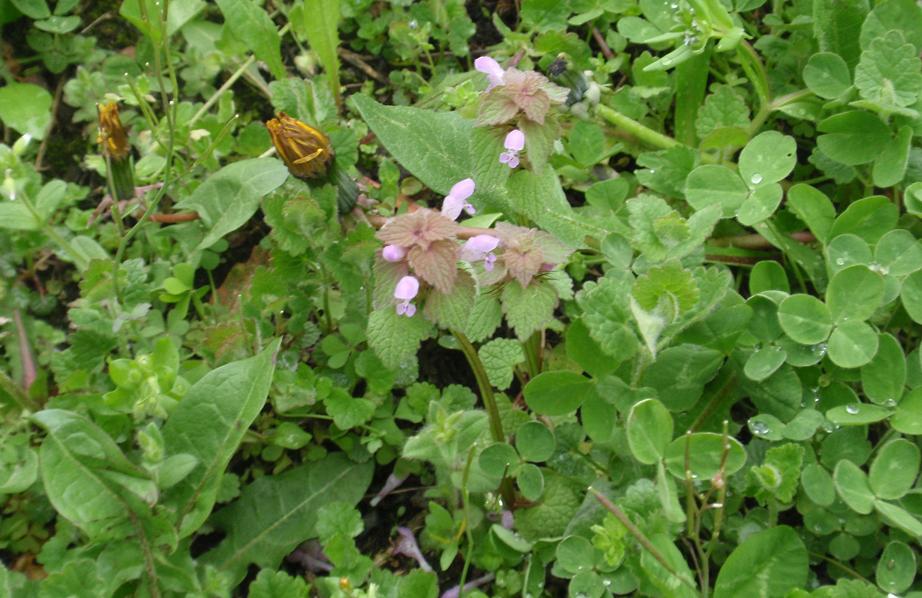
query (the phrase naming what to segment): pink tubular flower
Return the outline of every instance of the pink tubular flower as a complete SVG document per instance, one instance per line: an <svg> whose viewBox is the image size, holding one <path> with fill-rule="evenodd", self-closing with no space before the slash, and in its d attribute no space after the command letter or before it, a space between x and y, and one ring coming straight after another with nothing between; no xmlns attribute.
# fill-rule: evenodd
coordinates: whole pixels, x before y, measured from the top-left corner
<svg viewBox="0 0 922 598"><path fill-rule="evenodd" d="M511 168L515 168L520 164L519 160L518 153L524 149L525 143L525 137L523 132L517 128L508 133L504 141L504 146L507 151L501 153L499 159L500 163L506 164Z"/></svg>
<svg viewBox="0 0 922 598"><path fill-rule="evenodd" d="M484 268L488 271L492 271L496 260L496 255L492 253L500 244L500 238L487 234L481 234L472 237L464 243L461 249L460 256L462 260L469 262L484 261Z"/></svg>
<svg viewBox="0 0 922 598"><path fill-rule="evenodd" d="M454 184L449 193L445 198L442 205L441 214L453 220L457 219L463 209L468 215L473 215L476 211L474 207L466 200L474 193L476 185L473 179L468 178Z"/></svg>
<svg viewBox="0 0 922 598"><path fill-rule="evenodd" d="M494 87L499 86L504 84L504 79L505 71L495 59L487 56L483 56L474 60L474 65L476 70L483 73L487 76L489 83L487 90L488 91Z"/></svg>
<svg viewBox="0 0 922 598"><path fill-rule="evenodd" d="M419 280L413 276L404 276L398 282L395 288L394 295L395 299L399 300L396 306L396 311L398 315L405 315L411 318L416 312L416 306L410 301L418 295L419 287Z"/></svg>
<svg viewBox="0 0 922 598"><path fill-rule="evenodd" d="M408 250L400 246L391 244L384 247L382 251L382 255L383 259L389 262L398 262L404 259Z"/></svg>

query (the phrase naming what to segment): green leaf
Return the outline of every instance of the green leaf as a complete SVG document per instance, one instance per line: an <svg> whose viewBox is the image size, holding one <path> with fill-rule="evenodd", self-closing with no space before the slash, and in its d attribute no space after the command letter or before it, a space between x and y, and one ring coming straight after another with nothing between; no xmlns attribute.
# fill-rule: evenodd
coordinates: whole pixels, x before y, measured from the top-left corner
<svg viewBox="0 0 922 598"><path fill-rule="evenodd" d="M701 397L705 386L717 373L724 361L724 356L720 351L699 345L687 343L667 348L657 354L655 362L645 369L642 379L642 384L656 389L660 401L671 411L678 412L690 409Z"/></svg>
<svg viewBox="0 0 922 598"><path fill-rule="evenodd" d="M530 463L526 463L519 466L515 474L516 483L524 498L529 501L533 502L539 500L543 494L545 481L542 471L538 466Z"/></svg>
<svg viewBox="0 0 922 598"><path fill-rule="evenodd" d="M309 587L301 577L293 577L283 571L274 571L267 569L262 569L253 581L248 587L247 592L248 598L307 598L309 594Z"/></svg>
<svg viewBox="0 0 922 598"><path fill-rule="evenodd" d="M548 470L544 475L544 491L540 501L534 506L515 510L515 528L525 540L533 541L543 538L558 538L563 535L580 505L582 496L570 481L563 477Z"/></svg>
<svg viewBox="0 0 922 598"><path fill-rule="evenodd" d="M178 207L197 211L203 222L209 229L205 237L198 245L197 250L207 249L225 235L237 229L247 222L257 211L261 198L282 185L288 177L288 168L280 161L273 158L258 158L235 162L223 168L209 177L189 196L178 203Z"/></svg>
<svg viewBox="0 0 922 598"><path fill-rule="evenodd" d="M353 397L343 389L335 387L323 401L327 412L333 419L335 425L342 430L348 430L365 423L370 420L374 413L376 406L374 402L366 398Z"/></svg>
<svg viewBox="0 0 922 598"><path fill-rule="evenodd" d="M834 407L826 412L826 416L829 421L835 424L845 426L860 426L869 424L884 420L892 413L889 410L883 407L876 405L864 403L852 403L845 405L841 405Z"/></svg>
<svg viewBox="0 0 922 598"><path fill-rule="evenodd" d="M856 465L849 460L843 459L836 464L833 477L837 492L844 502L854 511L860 514L868 514L873 510L874 496L870 488L866 474Z"/></svg>
<svg viewBox="0 0 922 598"><path fill-rule="evenodd" d="M551 416L565 415L575 412L579 407L594 391L594 386L591 380L577 373L569 371L547 371L539 374L528 382L523 390L525 400L529 407L539 414Z"/></svg>
<svg viewBox="0 0 922 598"><path fill-rule="evenodd" d="M520 459L515 449L507 443L493 443L482 451L479 457L478 462L481 468L486 474L499 480L506 472L508 468L519 463Z"/></svg>
<svg viewBox="0 0 922 598"><path fill-rule="evenodd" d="M892 30L900 31L908 41L914 45L917 49L922 50L922 7L912 0L886 0L876 4L873 11L866 18L860 33L860 43L862 49L868 49L875 39L883 37Z"/></svg>
<svg viewBox="0 0 922 598"><path fill-rule="evenodd" d="M903 284L900 295L902 304L914 322L922 324L922 269L915 272L906 278Z"/></svg>
<svg viewBox="0 0 922 598"><path fill-rule="evenodd" d="M383 106L364 94L354 94L349 98L353 105L380 141L397 161L428 187L439 194L447 194L455 183L466 178L473 177L477 186L477 191L471 200L474 205L480 207L477 200L480 194L486 191L484 181L475 175L472 157L472 136L473 122L453 112L438 112L402 106Z"/></svg>
<svg viewBox="0 0 922 598"><path fill-rule="evenodd" d="M340 96L339 61L337 52L339 45L338 27L340 18L340 0L304 0L302 4L302 18L295 25L306 38L311 48L317 55L326 72L329 86L337 100Z"/></svg>
<svg viewBox="0 0 922 598"><path fill-rule="evenodd" d="M166 493L163 501L176 515L181 536L185 537L197 530L209 515L214 504L223 473L247 430L265 404L275 367L275 357L280 343L278 339L256 356L222 366L206 374L191 387L164 425L162 432L167 455L188 454L199 460L196 466L185 478Z"/></svg>
<svg viewBox="0 0 922 598"><path fill-rule="evenodd" d="M556 564L569 574L574 575L577 573L593 566L597 558L597 554L593 546L589 540L581 536L572 535L565 538L557 545L556 552Z"/></svg>
<svg viewBox="0 0 922 598"><path fill-rule="evenodd" d="M814 463L805 465L801 475L801 482L805 492L812 501L821 506L831 506L835 500L835 488L832 477L821 465Z"/></svg>
<svg viewBox="0 0 922 598"><path fill-rule="evenodd" d="M907 375L906 359L899 341L891 335L885 333L880 335L878 351L872 360L861 369L861 377L862 387L866 396L874 402L880 404L896 403L902 396Z"/></svg>
<svg viewBox="0 0 922 598"><path fill-rule="evenodd" d="M888 187L896 185L902 181L906 172L910 154L913 131L909 124L901 127L896 137L875 160L872 172L873 183L879 187Z"/></svg>
<svg viewBox="0 0 922 598"><path fill-rule="evenodd" d="M212 519L216 528L224 531L226 535L219 545L201 557L203 561L231 574L238 581L243 578L250 563L269 569L276 569L284 557L302 542L317 535L318 509L335 501L355 506L363 496L371 481L373 461L360 464L353 463L341 453L334 453L317 462L302 465L275 476L263 476L244 489L239 499L217 513Z"/></svg>
<svg viewBox="0 0 922 598"><path fill-rule="evenodd" d="M461 270L458 274L451 292L446 294L433 288L427 297L424 310L425 317L444 329L464 330L467 326L476 300L477 291L476 284L473 278L467 271Z"/></svg>
<svg viewBox="0 0 922 598"><path fill-rule="evenodd" d="M554 453L556 446L555 434L542 423L537 421L529 421L518 427L515 433L515 442L517 450L524 460L534 462L540 462L547 461Z"/></svg>
<svg viewBox="0 0 922 598"><path fill-rule="evenodd" d="M597 341L593 339L582 319L572 319L565 333L565 345L567 356L585 371L594 377L601 377L613 372L617 368L617 363L608 357Z"/></svg>
<svg viewBox="0 0 922 598"><path fill-rule="evenodd" d="M265 62L274 76L278 79L283 79L285 75L285 68L282 61L281 50L281 39L272 20L262 7L252 0L216 0L225 20L225 27L229 28L233 36L251 50L257 58Z"/></svg>
<svg viewBox="0 0 922 598"><path fill-rule="evenodd" d="M906 533L916 538L922 537L922 523L912 514L901 507L882 500L874 500L874 506L876 509L890 525L897 527Z"/></svg>
<svg viewBox="0 0 922 598"><path fill-rule="evenodd" d="M886 545L878 561L876 569L876 581L879 587L891 594L902 593L909 589L915 578L917 570L917 561L915 553L907 544L897 541L891 541Z"/></svg>
<svg viewBox="0 0 922 598"><path fill-rule="evenodd" d="M826 195L814 187L803 183L798 183L789 188L787 195L787 206L797 217L805 223L818 240L825 243L829 238L829 234L836 216L836 210L832 203Z"/></svg>
<svg viewBox="0 0 922 598"><path fill-rule="evenodd" d="M783 445L771 448L766 451L764 462L760 465L752 468L753 475L762 487L762 491L773 497L784 504L790 503L797 491L800 479L801 468L803 463L804 449L800 444L788 443Z"/></svg>
<svg viewBox="0 0 922 598"><path fill-rule="evenodd" d="M53 101L52 95L42 87L29 83L8 82L5 86L0 89L0 122L22 134L28 134L37 139L43 139L48 126L52 119L51 109Z"/></svg>
<svg viewBox="0 0 922 598"><path fill-rule="evenodd" d="M47 409L32 415L33 420L48 432L40 451L41 473L46 494L57 511L92 538L105 536L121 525L126 525L133 511L142 510L139 498L151 505L157 501L157 488L144 472L128 460L112 438L88 419L76 413L58 409Z"/></svg>
<svg viewBox="0 0 922 598"><path fill-rule="evenodd" d="M553 313L558 301L557 291L548 283L534 279L528 286L523 288L518 281L507 282L503 288L501 297L503 309L507 321L521 341L527 340L531 334L544 328L548 325L553 317Z"/></svg>
<svg viewBox="0 0 922 598"><path fill-rule="evenodd" d="M866 16L869 10L868 0L816 0L813 4L813 32L821 51L835 53L842 57L850 69L858 63L861 48L859 44L859 34Z"/></svg>
<svg viewBox="0 0 922 598"><path fill-rule="evenodd" d="M917 387L908 393L900 402L895 413L890 420L890 422L894 429L904 434L915 435L922 435L922 387Z"/></svg>
<svg viewBox="0 0 922 598"><path fill-rule="evenodd" d="M850 321L842 324L835 329L830 337L828 345L828 355L830 360L837 365L844 368L853 368L860 367L868 363L876 354L878 347L878 337L873 328L863 322L855 321Z"/></svg>
<svg viewBox="0 0 922 598"><path fill-rule="evenodd" d="M794 138L775 131L766 131L753 138L740 153L738 160L740 177L753 189L758 186L783 180L793 169L796 164L797 159L796 155L797 145Z"/></svg>
<svg viewBox="0 0 922 598"><path fill-rule="evenodd" d="M525 361L525 355L520 342L512 339L494 339L481 346L478 350L478 354L483 364L491 385L500 390L506 390L512 383L515 366Z"/></svg>
<svg viewBox="0 0 922 598"><path fill-rule="evenodd" d="M370 314L366 333L369 345L385 366L391 369L397 369L404 363L414 358L422 341L430 336L433 331L433 325L419 315L409 318L398 315L393 307L385 307L374 311Z"/></svg>
<svg viewBox="0 0 922 598"><path fill-rule="evenodd" d="M736 217L740 224L747 226L752 226L769 218L779 207L783 194L783 190L780 184L770 183L755 188L741 205L736 212Z"/></svg>
<svg viewBox="0 0 922 598"><path fill-rule="evenodd" d="M894 229L881 237L874 249L874 258L883 273L891 276L902 277L922 269L922 242L906 229Z"/></svg>
<svg viewBox="0 0 922 598"><path fill-rule="evenodd" d="M744 373L749 380L760 381L764 380L769 377L783 365L786 360L787 356L786 352L780 347L772 345L758 349L751 354L744 365Z"/></svg>
<svg viewBox="0 0 922 598"><path fill-rule="evenodd" d="M20 201L4 201L0 202L0 228L11 230L27 230L32 231L40 229L42 225L31 211Z"/></svg>
<svg viewBox="0 0 922 598"><path fill-rule="evenodd" d="M699 138L703 140L722 130L738 128L739 129L748 129L750 122L750 111L742 94L735 88L728 85L715 85L712 92L706 98L703 106L699 109L695 125L695 129Z"/></svg>
<svg viewBox="0 0 922 598"><path fill-rule="evenodd" d="M809 568L809 562L807 550L798 534L792 528L785 526L776 526L748 536L744 542L734 549L721 568L715 583L713 598L734 598L738 596L769 598L785 596L789 590L805 587Z"/></svg>
<svg viewBox="0 0 922 598"><path fill-rule="evenodd" d="M829 312L835 322L840 324L849 321L862 321L867 319L876 311L882 300L884 289L884 282L881 276L864 265L854 265L839 271L832 277L827 292L826 301L829 308Z"/></svg>
<svg viewBox="0 0 922 598"><path fill-rule="evenodd" d="M885 196L871 196L854 202L837 217L830 232L829 238L834 238L839 235L848 233L855 234L871 244L875 243L885 234L896 227L899 212L895 205Z"/></svg>
<svg viewBox="0 0 922 598"><path fill-rule="evenodd" d="M905 439L894 439L884 445L878 452L869 469L869 480L871 489L878 498L887 499L900 499L911 489L918 475L921 458L919 446Z"/></svg>
<svg viewBox="0 0 922 598"><path fill-rule="evenodd" d="M837 54L829 52L820 52L811 56L803 70L803 79L809 90L818 96L827 99L835 99L846 93L851 87L851 74L848 64Z"/></svg>
<svg viewBox="0 0 922 598"><path fill-rule="evenodd" d="M914 45L907 42L900 31L888 31L885 35L876 37L862 53L859 63L855 69L855 85L863 98L887 106L909 106L914 104L922 91L922 62Z"/></svg>
<svg viewBox="0 0 922 598"><path fill-rule="evenodd" d="M777 262L773 260L763 260L756 263L751 270L749 278L749 286L750 294L754 295L769 290L779 290L789 294L790 286L785 269Z"/></svg>
<svg viewBox="0 0 922 598"><path fill-rule="evenodd" d="M796 294L788 297L779 304L777 315L779 323L787 336L793 340L804 345L813 345L824 341L828 338L833 326L832 314L824 303L815 297L804 294Z"/></svg>
<svg viewBox="0 0 922 598"><path fill-rule="evenodd" d="M827 156L840 163L852 166L873 162L890 141L890 130L876 115L861 111L851 111L837 114L826 119L819 123L818 130L824 134L817 137L817 147Z"/></svg>
<svg viewBox="0 0 922 598"><path fill-rule="evenodd" d="M709 164L697 167L689 174L686 183L686 200L697 211L713 205L719 206L724 217L732 217L749 195L749 189L740 176L725 166Z"/></svg>
<svg viewBox="0 0 922 598"><path fill-rule="evenodd" d="M746 461L746 453L741 444L731 436L725 437L721 434L706 432L681 435L671 442L666 450L665 460L668 470L676 477L684 480L686 476L686 455L688 455L688 469L697 479L706 480L712 479L721 469L722 462L724 480L743 467Z"/></svg>
<svg viewBox="0 0 922 598"><path fill-rule="evenodd" d="M629 276L609 273L594 282L586 283L576 297L578 305L583 309L583 319L591 337L597 341L604 352L618 362L622 362L632 357L639 347L639 341L629 324L631 317L628 307L630 299L631 282ZM922 308L922 296L920 296L920 308Z"/></svg>
<svg viewBox="0 0 922 598"><path fill-rule="evenodd" d="M646 399L635 404L629 412L626 424L626 433L629 446L634 457L640 462L647 465L651 465L663 458L667 447L672 440L673 432L673 420L671 414L661 402L655 399Z"/></svg>

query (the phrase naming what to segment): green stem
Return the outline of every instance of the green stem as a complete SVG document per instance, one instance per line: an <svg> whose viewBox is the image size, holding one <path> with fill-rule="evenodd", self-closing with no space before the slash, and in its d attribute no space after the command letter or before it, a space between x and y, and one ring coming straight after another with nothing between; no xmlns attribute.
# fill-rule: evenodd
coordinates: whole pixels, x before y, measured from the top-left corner
<svg viewBox="0 0 922 598"><path fill-rule="evenodd" d="M532 379L540 373L542 369L541 364L541 343L542 331L535 331L523 345L524 347L529 376Z"/></svg>
<svg viewBox="0 0 922 598"><path fill-rule="evenodd" d="M751 80L760 103L760 110L769 105L771 96L768 80L767 72L761 59L752 46L745 40L740 40L740 44L738 47L738 56L742 67L748 78Z"/></svg>
<svg viewBox="0 0 922 598"><path fill-rule="evenodd" d="M491 433L495 442L505 442L506 438L502 427L502 423L491 385L482 362L479 357L476 349L467 337L459 331L452 330L451 332L458 342L473 372L485 407L489 417Z"/></svg>
<svg viewBox="0 0 922 598"><path fill-rule="evenodd" d="M600 503L619 520L644 549L654 557L664 569L674 576L681 582L685 584L694 590L698 589L686 578L680 575L670 564L660 552L638 527L630 520L626 514L617 507L614 503L601 493L593 488L588 489Z"/></svg>
<svg viewBox="0 0 922 598"><path fill-rule="evenodd" d="M451 332L458 342L474 374L488 417L492 438L497 442L507 442L503 429L500 415L493 391L484 367L476 349L467 337L459 331L452 330ZM500 485L500 492L506 507L510 509L514 508L514 501L515 497L510 477L504 477Z"/></svg>
<svg viewBox="0 0 922 598"><path fill-rule="evenodd" d="M598 114L605 120L616 127L625 131L648 145L662 149L669 149L681 145L676 140L651 129L631 118L607 106L600 104L597 108Z"/></svg>

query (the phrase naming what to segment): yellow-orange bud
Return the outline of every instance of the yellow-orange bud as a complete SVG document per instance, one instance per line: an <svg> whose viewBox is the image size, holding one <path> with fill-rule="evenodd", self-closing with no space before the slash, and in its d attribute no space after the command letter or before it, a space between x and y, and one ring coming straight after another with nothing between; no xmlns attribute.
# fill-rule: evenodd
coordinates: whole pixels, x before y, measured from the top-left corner
<svg viewBox="0 0 922 598"><path fill-rule="evenodd" d="M117 103L111 101L110 103L97 105L99 125L98 141L102 146L103 153L112 160L119 161L127 157L130 151L130 146L127 135L121 123Z"/></svg>
<svg viewBox="0 0 922 598"><path fill-rule="evenodd" d="M280 111L276 117L266 122L266 126L279 156L285 163L293 175L305 178L315 178L325 174L333 154L329 139L324 133Z"/></svg>

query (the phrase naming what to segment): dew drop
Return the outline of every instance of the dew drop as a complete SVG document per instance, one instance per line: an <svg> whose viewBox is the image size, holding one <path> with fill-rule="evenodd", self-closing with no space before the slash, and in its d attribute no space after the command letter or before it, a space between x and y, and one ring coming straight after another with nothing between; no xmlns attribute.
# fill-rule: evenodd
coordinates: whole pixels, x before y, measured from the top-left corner
<svg viewBox="0 0 922 598"><path fill-rule="evenodd" d="M759 421L750 421L750 426L753 433L757 435L762 436L768 435L771 431L768 425L763 422Z"/></svg>
<svg viewBox="0 0 922 598"><path fill-rule="evenodd" d="M884 406L888 408L895 408L897 405L897 401L891 398L892 399L888 399L884 402Z"/></svg>
<svg viewBox="0 0 922 598"><path fill-rule="evenodd" d="M860 410L858 406L853 404L849 404L851 405L847 405L845 409L848 414L854 415L858 414Z"/></svg>
<svg viewBox="0 0 922 598"><path fill-rule="evenodd" d="M845 265L845 259L840 257L835 260L836 265L841 266Z"/></svg>
<svg viewBox="0 0 922 598"><path fill-rule="evenodd" d="M750 180L752 184L756 184L756 185L762 182L763 181L763 177L760 173L756 173L751 176Z"/></svg>

